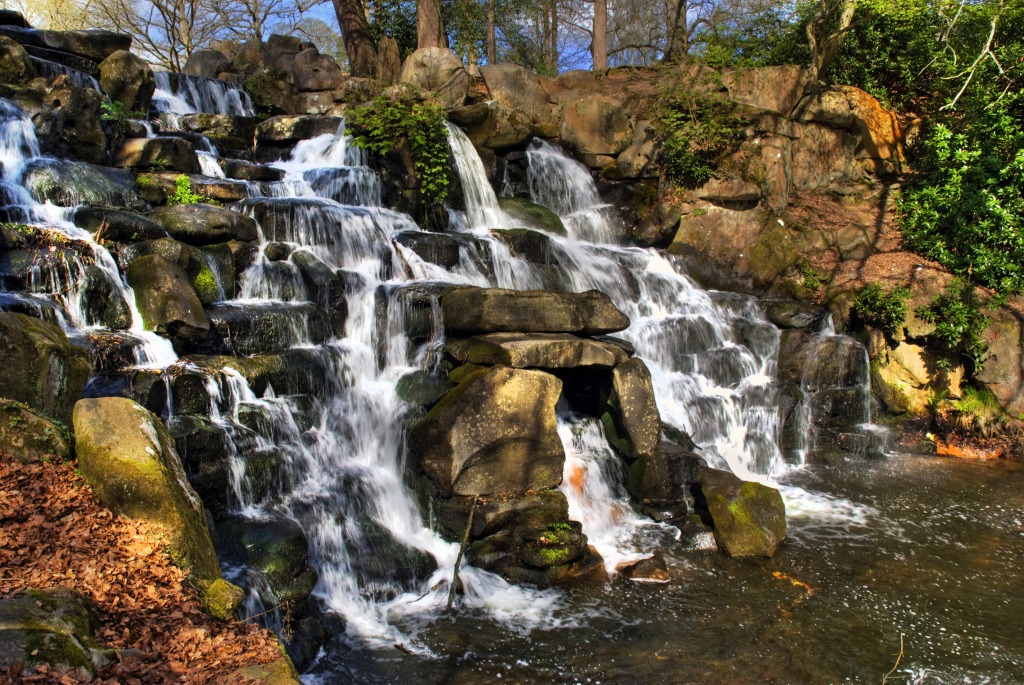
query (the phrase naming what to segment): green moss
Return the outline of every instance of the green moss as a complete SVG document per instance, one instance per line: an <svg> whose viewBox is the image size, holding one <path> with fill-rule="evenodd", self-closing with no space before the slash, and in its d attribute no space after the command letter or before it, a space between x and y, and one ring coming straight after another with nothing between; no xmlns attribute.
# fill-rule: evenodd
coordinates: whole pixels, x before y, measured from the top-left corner
<svg viewBox="0 0 1024 685"><path fill-rule="evenodd" d="M216 280L214 273L208 266L204 266L195 276L192 280L192 284L201 302L206 303L210 303L218 300L218 292Z"/></svg>
<svg viewBox="0 0 1024 685"><path fill-rule="evenodd" d="M141 189L158 189L159 187L157 183L151 175L141 174L136 179L136 186Z"/></svg>
<svg viewBox="0 0 1024 685"><path fill-rule="evenodd" d="M203 605L208 614L220 620L233 620L237 610L244 598L245 592L239 587L221 578L212 583L203 595Z"/></svg>
<svg viewBox="0 0 1024 685"><path fill-rule="evenodd" d="M547 566L557 566L569 563L573 557L573 550L565 546L557 547L545 547L539 550L540 555Z"/></svg>

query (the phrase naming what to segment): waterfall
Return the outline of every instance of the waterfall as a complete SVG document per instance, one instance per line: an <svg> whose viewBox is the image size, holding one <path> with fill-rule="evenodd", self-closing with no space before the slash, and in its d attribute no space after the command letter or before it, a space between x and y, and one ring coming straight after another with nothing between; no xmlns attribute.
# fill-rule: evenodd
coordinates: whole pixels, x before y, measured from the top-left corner
<svg viewBox="0 0 1024 685"><path fill-rule="evenodd" d="M7 204L18 210L12 213L26 223L55 231L67 238L87 244L95 263L118 297L127 305L131 315L130 333L135 340L133 347L137 367L163 368L174 362L177 356L168 340L144 329L142 318L136 305L134 293L122 279L115 260L108 250L94 240L90 233L74 225L70 219L74 210L37 202L23 185L23 177L26 166L30 161L44 164L57 161L42 157L32 122L20 108L4 99L0 99L0 162L2 166L2 178L0 182ZM59 283L48 289L62 312L61 320L69 334L77 334L96 328L90 325L81 300L82 278L72 283Z"/></svg>
<svg viewBox="0 0 1024 685"><path fill-rule="evenodd" d="M240 85L202 77L179 73L155 72L156 88L153 98L153 109L158 112L179 115L195 113L221 114L240 116L254 116L252 100Z"/></svg>
<svg viewBox="0 0 1024 685"><path fill-rule="evenodd" d="M48 79L52 79L62 75L66 75L70 78L73 85L77 87L92 89L98 91L102 90L96 78L84 72L65 65L38 57L32 56L31 60L38 74L43 77Z"/></svg>

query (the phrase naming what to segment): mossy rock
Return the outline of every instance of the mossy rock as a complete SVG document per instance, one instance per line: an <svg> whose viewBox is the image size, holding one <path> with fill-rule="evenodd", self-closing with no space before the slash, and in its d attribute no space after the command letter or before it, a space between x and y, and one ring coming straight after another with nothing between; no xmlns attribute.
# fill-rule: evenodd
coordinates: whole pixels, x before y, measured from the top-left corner
<svg viewBox="0 0 1024 685"><path fill-rule="evenodd" d="M22 402L45 415L66 423L70 422L74 404L81 396L91 372L87 353L82 349L72 346L63 331L56 326L22 314L0 312L0 359L4 360L4 373L0 375L0 396Z"/></svg>
<svg viewBox="0 0 1024 685"><path fill-rule="evenodd" d="M294 666L289 658L283 654L281 658L262 664L257 664L240 668L228 676L226 681L227 685L244 684L250 685L254 682L258 685L302 685Z"/></svg>
<svg viewBox="0 0 1024 685"><path fill-rule="evenodd" d="M700 484L697 506L699 512L709 517L719 546L731 557L772 556L786 535L785 505L779 491L759 483L741 480L731 473L703 467L699 472Z"/></svg>
<svg viewBox="0 0 1024 685"><path fill-rule="evenodd" d="M245 596L245 592L239 587L223 579L218 579L213 582L204 593L202 599L204 608L208 614L217 619L225 621L233 620Z"/></svg>
<svg viewBox="0 0 1024 685"><path fill-rule="evenodd" d="M312 591L317 581L317 573L308 565L307 556L308 544L303 530L296 522L282 517L267 521L233 518L218 524L217 531L222 553L227 560L245 565L257 570L263 574L280 603L298 604L306 599Z"/></svg>
<svg viewBox="0 0 1024 685"><path fill-rule="evenodd" d="M500 208L513 219L517 220L530 227L539 229L560 236L567 236L567 231L561 218L554 212L548 208L523 198L513 197L511 198L499 198L498 203Z"/></svg>
<svg viewBox="0 0 1024 685"><path fill-rule="evenodd" d="M428 408L434 405L448 392L455 386L450 380L425 371L413 371L400 378L396 386L396 392L401 399L411 405Z"/></svg>
<svg viewBox="0 0 1024 685"><path fill-rule="evenodd" d="M0 398L0 452L7 453L24 462L35 462L53 457L59 460L69 460L74 454L74 439L67 427L44 416L26 405L16 401Z"/></svg>
<svg viewBox="0 0 1024 685"><path fill-rule="evenodd" d="M113 660L113 651L104 649L95 641L94 632L98 625L94 607L91 601L75 590L59 588L45 590L31 589L17 596L0 600L0 666L21 665L22 673L33 671L44 664L53 672L73 671L84 680L91 679L95 671Z"/></svg>
<svg viewBox="0 0 1024 685"><path fill-rule="evenodd" d="M142 520L167 531L168 551L173 563L182 568L191 569L192 580L204 589L222 577L206 520L206 515L199 497L189 484L169 433L158 418L140 405L125 398L107 397L79 400L74 409L74 426L79 469L103 505L118 514Z"/></svg>

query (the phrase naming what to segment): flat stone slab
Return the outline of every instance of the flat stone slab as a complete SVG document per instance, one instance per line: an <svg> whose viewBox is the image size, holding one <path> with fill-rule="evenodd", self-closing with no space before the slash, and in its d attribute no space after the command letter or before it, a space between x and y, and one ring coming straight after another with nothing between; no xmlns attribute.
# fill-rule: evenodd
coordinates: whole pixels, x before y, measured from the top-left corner
<svg viewBox="0 0 1024 685"><path fill-rule="evenodd" d="M445 345L445 353L459 362L486 365L500 364L516 368L573 368L587 366L611 368L628 361L629 356L622 348L611 343L578 337L570 334L518 333L495 333L462 340L453 340Z"/></svg>

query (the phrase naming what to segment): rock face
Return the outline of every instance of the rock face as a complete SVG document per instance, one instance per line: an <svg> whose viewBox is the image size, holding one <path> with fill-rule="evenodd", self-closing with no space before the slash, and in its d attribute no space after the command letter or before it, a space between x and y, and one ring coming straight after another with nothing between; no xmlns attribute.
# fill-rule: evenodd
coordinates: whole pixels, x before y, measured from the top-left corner
<svg viewBox="0 0 1024 685"><path fill-rule="evenodd" d="M36 76L36 70L27 51L19 44L10 38L0 35L0 82L14 86L22 86Z"/></svg>
<svg viewBox="0 0 1024 685"><path fill-rule="evenodd" d="M518 493L557 486L561 482L564 452L557 430L554 409L562 388L561 380L542 372L498 366L470 374L410 430L410 444L425 472L448 494L466 495L500 493Z"/></svg>
<svg viewBox="0 0 1024 685"><path fill-rule="evenodd" d="M155 78L153 72L143 59L125 50L113 52L99 66L99 81L102 89L112 101L120 101L128 111L148 112L155 86Z"/></svg>
<svg viewBox="0 0 1024 685"><path fill-rule="evenodd" d="M158 137L154 138L133 138L124 140L114 155L114 162L117 166L147 169L156 168L161 170L168 169L188 174L195 173L199 170L194 145L185 139L176 137Z"/></svg>
<svg viewBox="0 0 1024 685"><path fill-rule="evenodd" d="M444 107L449 108L461 106L465 101L469 88L470 78L463 66L462 60L449 49L436 47L418 49L403 62L399 79L401 83L407 83L428 91L432 91Z"/></svg>
<svg viewBox="0 0 1024 685"><path fill-rule="evenodd" d="M703 467L700 472L700 498L698 509L706 513L713 523L716 540L720 548L732 557L759 556L772 556L786 535L785 507L780 492L756 482L745 482L730 473Z"/></svg>
<svg viewBox="0 0 1024 685"><path fill-rule="evenodd" d="M201 302L181 267L157 255L148 255L134 260L127 271L128 281L135 291L138 307L147 329L168 335L174 339L197 343L205 338L210 328L210 324L203 310Z"/></svg>
<svg viewBox="0 0 1024 685"><path fill-rule="evenodd" d="M115 660L114 650L103 649L95 639L95 632L99 625L94 604L79 592L69 589L55 588L51 589L31 589L15 596L0 600L0 667L19 667L12 675L16 678L45 664L51 672L70 671L83 680L91 680L97 670Z"/></svg>
<svg viewBox="0 0 1024 685"><path fill-rule="evenodd" d="M200 500L187 481L172 440L162 422L143 407L125 398L81 399L74 408L74 426L78 463L82 474L104 506L119 514L143 520L167 531L171 559L178 567L191 569L191 576L204 590L222 577Z"/></svg>
<svg viewBox="0 0 1024 685"><path fill-rule="evenodd" d="M811 81L810 73L801 67L793 65L776 66L737 70L725 73L721 77L722 83L728 91L730 99L749 106L783 115L789 115L803 96L806 88Z"/></svg>
<svg viewBox="0 0 1024 685"><path fill-rule="evenodd" d="M592 95L567 104L561 123L560 136L563 143L580 155L617 155L626 145L632 129L628 118L620 102L604 95Z"/></svg>
<svg viewBox="0 0 1024 685"><path fill-rule="evenodd" d="M56 423L25 405L8 399L0 398L0 452L7 453L24 462L37 461L45 457L52 456L62 460L70 459L73 453L74 442L66 427Z"/></svg>
<svg viewBox="0 0 1024 685"><path fill-rule="evenodd" d="M587 335L617 332L629 327L629 319L619 311L607 296L595 290L579 293L563 293L547 291L518 291L494 288L480 288L470 287L453 291L440 298L446 330L453 334L464 333L522 332L537 333L569 333Z"/></svg>
<svg viewBox="0 0 1024 685"><path fill-rule="evenodd" d="M0 312L0 356L5 362L5 372L0 375L0 396L19 401L48 416L69 424L75 402L80 398L91 371L86 352L71 345L63 332L54 325L17 313Z"/></svg>
<svg viewBox="0 0 1024 685"><path fill-rule="evenodd" d="M547 95L538 76L522 66L506 63L493 64L480 67L480 73L493 100L507 108L520 110L526 114L534 127L550 127L556 124Z"/></svg>

